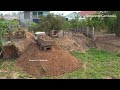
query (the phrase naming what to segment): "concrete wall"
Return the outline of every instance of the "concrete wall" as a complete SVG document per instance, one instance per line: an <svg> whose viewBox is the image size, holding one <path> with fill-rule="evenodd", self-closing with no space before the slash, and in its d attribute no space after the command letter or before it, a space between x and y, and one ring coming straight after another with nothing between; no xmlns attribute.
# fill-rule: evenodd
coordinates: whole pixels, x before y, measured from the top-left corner
<svg viewBox="0 0 120 90"><path fill-rule="evenodd" d="M20 16L20 24L23 26L28 26L28 22L29 23L33 22L33 19L39 18L38 14L37 17L34 18L33 15L33 11L31 11L27 14L30 14L30 18L29 19L25 19L24 17L24 13L26 12L21 13ZM40 11L43 12L43 16L47 16L50 12L51 11Z"/></svg>

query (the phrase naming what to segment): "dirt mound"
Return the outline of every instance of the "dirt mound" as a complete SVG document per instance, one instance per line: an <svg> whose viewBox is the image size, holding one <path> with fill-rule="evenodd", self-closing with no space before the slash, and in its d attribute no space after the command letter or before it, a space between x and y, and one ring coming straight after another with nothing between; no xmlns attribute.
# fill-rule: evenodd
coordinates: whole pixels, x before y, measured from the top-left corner
<svg viewBox="0 0 120 90"><path fill-rule="evenodd" d="M9 58L13 58L18 56L17 50L15 46L14 45L10 45L8 46L4 46L4 49L2 53L2 56L4 60Z"/></svg>
<svg viewBox="0 0 120 90"><path fill-rule="evenodd" d="M12 41L14 42L12 42L14 46L18 49L19 53L21 53L26 49L29 44L34 43L35 43L34 35L32 33L28 32L26 32L26 38L24 39L16 39Z"/></svg>
<svg viewBox="0 0 120 90"><path fill-rule="evenodd" d="M51 40L53 39L46 35L40 35L39 38L45 41L47 40Z"/></svg>
<svg viewBox="0 0 120 90"><path fill-rule="evenodd" d="M34 44L29 45L22 55L18 58L17 63L17 65L23 68L23 70L24 70L30 74L37 76L35 77L39 76L38 77L43 75L46 76L55 76L60 75L65 73L70 72L79 68L80 66L81 68L81 63L73 56L67 51L63 50L61 47L54 45L51 50L45 51L41 51L40 52L39 47L38 45L33 43Z"/></svg>
<svg viewBox="0 0 120 90"><path fill-rule="evenodd" d="M56 38L54 39L56 43L57 44L64 48L64 49L72 51L73 50L78 50L82 52L84 52L88 50L89 49L88 44L90 43L90 39L89 39L83 35L81 34L72 35L68 34L70 35L65 35L65 37L63 38Z"/></svg>
<svg viewBox="0 0 120 90"><path fill-rule="evenodd" d="M8 59L13 57L17 57L21 55L24 50L26 49L29 44L34 43L35 43L34 35L31 33L27 32L26 35L27 33L27 37L24 39L13 39L12 43L10 45L4 46L4 51L3 49L2 55L3 59Z"/></svg>

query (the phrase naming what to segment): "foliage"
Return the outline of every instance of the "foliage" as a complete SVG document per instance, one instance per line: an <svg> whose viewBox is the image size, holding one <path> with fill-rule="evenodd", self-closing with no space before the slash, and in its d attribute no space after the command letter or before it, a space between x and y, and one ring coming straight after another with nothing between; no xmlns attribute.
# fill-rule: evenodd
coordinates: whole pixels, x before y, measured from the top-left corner
<svg viewBox="0 0 120 90"><path fill-rule="evenodd" d="M59 15L50 14L45 17L43 16L40 17L40 23L38 23L37 29L38 27L40 31L44 31L48 32L52 30L59 30L64 29L65 25L64 25L66 20L63 16Z"/></svg>
<svg viewBox="0 0 120 90"><path fill-rule="evenodd" d="M76 19L72 19L70 22L70 27L74 29L76 29L80 27L80 22L78 14L75 18Z"/></svg>
<svg viewBox="0 0 120 90"><path fill-rule="evenodd" d="M9 25L15 25L15 26L19 25L19 22L15 20L7 20L3 18L1 18L0 21L0 47L1 49L3 45L3 41L2 36L6 33L10 33L9 30Z"/></svg>
<svg viewBox="0 0 120 90"><path fill-rule="evenodd" d="M91 28L92 27L96 28L94 29L99 31L102 30L106 31L106 30L111 33L113 33L115 30L114 26L115 28L116 24L115 22L117 21L117 18L113 17L86 17L86 19L84 20L79 20L79 19L78 15L77 17L74 18L76 19L71 20L70 23L70 27L75 29L79 28L90 27ZM110 14L111 16L111 13L110 13L106 11L102 11L95 14L96 15L106 15L106 13L109 13L108 16ZM115 12L112 13L115 14Z"/></svg>
<svg viewBox="0 0 120 90"><path fill-rule="evenodd" d="M111 30L115 32L117 37L120 37L120 11L108 11L107 14L112 14L116 15L116 17L113 21L111 26L110 29Z"/></svg>
<svg viewBox="0 0 120 90"><path fill-rule="evenodd" d="M37 23L33 22L31 23L29 23L29 27L30 25L29 30L31 31L35 31L37 26Z"/></svg>

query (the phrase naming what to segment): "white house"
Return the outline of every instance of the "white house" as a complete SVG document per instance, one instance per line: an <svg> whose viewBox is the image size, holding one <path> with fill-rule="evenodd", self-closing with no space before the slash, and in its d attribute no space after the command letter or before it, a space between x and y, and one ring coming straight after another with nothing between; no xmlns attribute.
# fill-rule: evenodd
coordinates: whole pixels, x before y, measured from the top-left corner
<svg viewBox="0 0 120 90"><path fill-rule="evenodd" d="M79 20L86 19L86 15L92 15L97 13L97 11L79 11L81 12L76 13L78 12L73 12L65 16L66 19L68 19L68 21L74 19L76 19L74 18L78 16L79 18Z"/></svg>
<svg viewBox="0 0 120 90"><path fill-rule="evenodd" d="M77 13L78 12L73 12L69 14L64 17L69 21L73 19L76 19L74 18L78 16L79 18L80 19L86 19L82 17L79 12Z"/></svg>
<svg viewBox="0 0 120 90"><path fill-rule="evenodd" d="M24 11L22 12L21 12L19 17L20 21L20 25L24 26L28 26L29 24L29 23L33 22L37 22L35 23L39 22L40 18L38 17L42 16L46 16L51 12L49 11Z"/></svg>

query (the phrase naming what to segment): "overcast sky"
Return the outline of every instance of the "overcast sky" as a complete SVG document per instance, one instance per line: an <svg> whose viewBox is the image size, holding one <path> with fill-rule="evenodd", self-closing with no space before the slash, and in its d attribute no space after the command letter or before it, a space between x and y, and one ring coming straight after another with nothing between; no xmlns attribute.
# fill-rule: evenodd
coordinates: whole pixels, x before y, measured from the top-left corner
<svg viewBox="0 0 120 90"><path fill-rule="evenodd" d="M51 11L51 13L57 14L61 14L66 15L72 12L80 12L78 11ZM19 12L17 11L0 11L0 13L2 13L4 14L2 15L7 14L14 12Z"/></svg>

